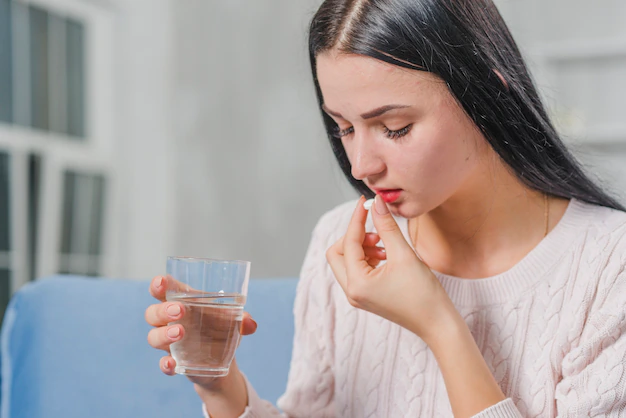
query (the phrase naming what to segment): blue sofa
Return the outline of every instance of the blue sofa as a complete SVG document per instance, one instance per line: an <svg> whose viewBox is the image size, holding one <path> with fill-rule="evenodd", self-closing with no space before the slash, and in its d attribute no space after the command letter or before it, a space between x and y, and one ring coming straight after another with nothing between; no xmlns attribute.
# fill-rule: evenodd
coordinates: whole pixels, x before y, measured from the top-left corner
<svg viewBox="0 0 626 418"><path fill-rule="evenodd" d="M0 351L0 418L70 418L201 417L201 404L190 382L183 376L166 376L159 371L158 362L163 353L150 347L145 339L150 328L144 321L144 309L155 301L148 293L148 281L138 281L56 276L29 284L14 295L6 312L2 328ZM236 354L238 363L262 398L275 402L285 388L291 354L293 334L293 304L297 279L256 279L251 281L246 309L260 325L255 334L244 338Z"/></svg>

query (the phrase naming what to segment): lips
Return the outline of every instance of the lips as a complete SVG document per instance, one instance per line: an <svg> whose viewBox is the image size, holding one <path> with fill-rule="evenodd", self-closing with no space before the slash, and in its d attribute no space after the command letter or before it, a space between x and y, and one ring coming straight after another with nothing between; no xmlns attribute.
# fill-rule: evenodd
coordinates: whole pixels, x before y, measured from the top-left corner
<svg viewBox="0 0 626 418"><path fill-rule="evenodd" d="M374 191L387 203L392 203L399 199L400 196L402 192L402 189L378 189Z"/></svg>

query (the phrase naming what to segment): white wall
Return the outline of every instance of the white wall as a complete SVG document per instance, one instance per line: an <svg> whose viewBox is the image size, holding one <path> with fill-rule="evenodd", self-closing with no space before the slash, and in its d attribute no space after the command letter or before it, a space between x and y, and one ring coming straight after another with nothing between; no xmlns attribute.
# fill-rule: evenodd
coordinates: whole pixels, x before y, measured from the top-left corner
<svg viewBox="0 0 626 418"><path fill-rule="evenodd" d="M119 229L117 248L120 262L110 270L112 275L135 278L144 278L164 273L166 256L172 254L175 230L174 163L175 138L172 134L172 51L173 41L171 0L118 0L112 5L115 18L116 57L115 74L117 89L116 117L119 134L115 139L118 151L116 185L120 191L120 197L116 202L115 209L119 224L111 226Z"/></svg>
<svg viewBox="0 0 626 418"><path fill-rule="evenodd" d="M308 23L319 1L280 0L269 2L211 2L196 0L174 9L176 33L173 115L176 123L174 132L177 188L174 195L176 207L174 251L179 254L252 260L252 276L297 276L312 229L319 216L339 203L356 196L348 187L333 159L316 105L308 62L305 36Z"/></svg>

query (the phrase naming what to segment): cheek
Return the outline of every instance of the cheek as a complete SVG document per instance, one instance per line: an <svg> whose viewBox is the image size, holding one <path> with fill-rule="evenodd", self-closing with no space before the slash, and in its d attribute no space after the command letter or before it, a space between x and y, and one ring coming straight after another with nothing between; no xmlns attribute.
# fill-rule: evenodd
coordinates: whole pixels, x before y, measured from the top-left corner
<svg viewBox="0 0 626 418"><path fill-rule="evenodd" d="M466 179L475 166L477 151L476 143L472 134L459 127L439 123L436 127L421 130L413 140L413 145L403 153L403 162L401 169L405 175L409 175L415 181L423 184L423 186L433 190L438 190L442 193L448 193Z"/></svg>

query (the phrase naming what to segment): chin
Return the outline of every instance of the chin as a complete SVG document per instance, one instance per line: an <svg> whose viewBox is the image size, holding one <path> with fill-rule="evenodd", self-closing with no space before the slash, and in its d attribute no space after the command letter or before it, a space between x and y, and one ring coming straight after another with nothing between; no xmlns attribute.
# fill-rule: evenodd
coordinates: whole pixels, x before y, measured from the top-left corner
<svg viewBox="0 0 626 418"><path fill-rule="evenodd" d="M421 215L419 208L415 204L411 202L402 201L395 203L389 205L389 209L393 215L401 217L408 219L414 218Z"/></svg>

